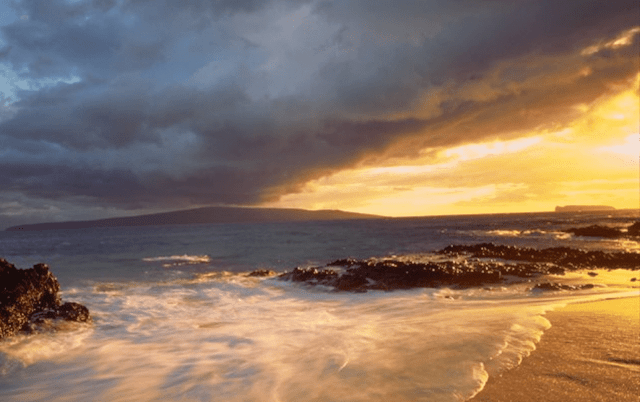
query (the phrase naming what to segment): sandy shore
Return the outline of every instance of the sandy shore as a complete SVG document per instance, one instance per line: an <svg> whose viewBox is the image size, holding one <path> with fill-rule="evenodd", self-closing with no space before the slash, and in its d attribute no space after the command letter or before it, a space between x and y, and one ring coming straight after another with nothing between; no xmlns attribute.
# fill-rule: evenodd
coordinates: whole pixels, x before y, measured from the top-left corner
<svg viewBox="0 0 640 402"><path fill-rule="evenodd" d="M470 401L474 402L488 401L497 402L508 401L513 402L528 401L565 402L593 401L640 402L640 297L627 298L576 304L551 312L546 315L553 326L544 334L535 351L517 367L496 377L491 377L483 390Z"/></svg>

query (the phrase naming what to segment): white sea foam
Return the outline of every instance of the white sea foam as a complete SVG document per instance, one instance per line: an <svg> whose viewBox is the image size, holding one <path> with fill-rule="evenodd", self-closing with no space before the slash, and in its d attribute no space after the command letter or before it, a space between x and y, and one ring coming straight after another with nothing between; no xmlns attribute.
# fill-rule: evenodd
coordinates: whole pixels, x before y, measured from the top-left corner
<svg viewBox="0 0 640 402"><path fill-rule="evenodd" d="M616 239L612 241L615 242L617 247L615 248L619 248L621 251L630 252L640 252L640 241L635 240L621 239Z"/></svg>
<svg viewBox="0 0 640 402"><path fill-rule="evenodd" d="M517 237L523 234L523 231L517 230L493 230L485 232L490 235L502 236L513 237Z"/></svg>
<svg viewBox="0 0 640 402"><path fill-rule="evenodd" d="M0 396L7 401L49 399L84 400L125 401L134 395L141 400L298 401L303 400L380 401L464 401L483 387L487 377L515 365L532 350L549 323L540 315L549 309L566 302L566 296L536 296L524 291L471 289L467 290L427 289L391 292L374 291L363 294L331 293L283 282L226 274L166 283L129 283L126 287L109 285L74 288L64 294L91 307L95 323L83 331L14 339L0 344L4 357L5 376L0 379ZM19 391L28 386L29 394Z"/></svg>
<svg viewBox="0 0 640 402"><path fill-rule="evenodd" d="M30 335L20 334L6 339L0 342L0 353L5 355L3 359L1 354L0 355L0 374L5 375L18 367L17 362L21 366L28 366L40 361L47 360L57 360L62 358L74 350L81 347L87 338L91 336L93 330L92 325L60 321L56 323L56 331L52 332L46 332L36 335Z"/></svg>
<svg viewBox="0 0 640 402"><path fill-rule="evenodd" d="M207 255L188 255L174 255L168 256L148 257L141 259L146 262L162 262L164 267L201 264L209 263L211 261L211 257Z"/></svg>
<svg viewBox="0 0 640 402"><path fill-rule="evenodd" d="M569 239L574 236L570 233L562 232L552 232L553 235L556 240L565 240Z"/></svg>
<svg viewBox="0 0 640 402"><path fill-rule="evenodd" d="M186 226L164 230L141 228L130 231L113 228L97 231L66 231L52 243L52 233L33 233L26 237L0 237L0 246L23 267L42 261L49 262L63 286L62 299L82 303L90 309L95 323L60 332L0 340L0 398L3 402L55 400L76 401L183 400L268 401L461 401L480 391L489 377L515 365L532 351L548 325L544 312L570 302L622 295L638 295L638 271L596 271L572 272L542 280L569 284L600 283L606 285L588 290L531 292L532 283L495 285L470 289L445 288L387 292L373 291L364 294L336 293L329 289L247 276L245 272L260 268L283 270L350 256L361 258L390 255L425 262L445 258L432 252L448 245L489 241L542 249L557 246L614 251L634 248L634 243L577 237L557 231L565 227L604 223L600 219L571 221L556 214L546 222L534 216L519 223L512 216L425 219L314 224ZM505 232L488 233L488 229L505 228ZM59 246L60 237L72 245Z"/></svg>
<svg viewBox="0 0 640 402"><path fill-rule="evenodd" d="M546 238L559 240L568 239L572 237L571 233L562 232L558 231L548 231L539 229L519 230L492 230L484 232L476 230L477 234L505 237L533 238Z"/></svg>

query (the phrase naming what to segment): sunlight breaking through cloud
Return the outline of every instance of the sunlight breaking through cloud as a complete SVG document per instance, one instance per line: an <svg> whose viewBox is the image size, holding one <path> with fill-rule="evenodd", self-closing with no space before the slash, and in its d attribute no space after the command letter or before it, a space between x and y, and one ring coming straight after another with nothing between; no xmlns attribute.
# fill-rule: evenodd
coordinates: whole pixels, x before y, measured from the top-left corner
<svg viewBox="0 0 640 402"><path fill-rule="evenodd" d="M429 0L418 2L287 0L216 2L200 0L47 1L21 0L0 6L0 64L6 84L0 88L0 189L0 202L27 201L31 209L0 222L4 227L37 219L29 211L46 211L45 205L59 205L61 210L40 216L52 221L93 210L96 217L212 205L293 205L306 209L329 203L338 209L357 210L381 197L423 206L419 213L431 214L428 201L416 202L412 190L456 188L480 209L536 210L550 208L561 196L559 178L598 180L608 173L613 179L637 177L626 156L607 147L626 146L625 138L637 133L638 49L640 42L636 1L595 2L591 8L578 1L546 2L443 2ZM394 215L408 210L395 201L375 213ZM463 197L438 211L456 213L462 208ZM635 207L633 197L625 196L612 203L619 207ZM494 188L492 197L476 190ZM343 186L352 189L340 199Z"/></svg>

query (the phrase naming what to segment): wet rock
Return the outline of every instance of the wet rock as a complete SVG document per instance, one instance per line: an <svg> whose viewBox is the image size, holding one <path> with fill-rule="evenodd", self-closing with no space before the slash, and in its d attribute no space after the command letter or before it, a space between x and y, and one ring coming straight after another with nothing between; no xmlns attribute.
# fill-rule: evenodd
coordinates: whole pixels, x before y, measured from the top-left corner
<svg viewBox="0 0 640 402"><path fill-rule="evenodd" d="M496 245L492 243L483 243L474 245L454 245L448 246L437 252L444 255L455 256L468 255L478 258L498 258L506 260L535 262L542 263L552 263L569 270L598 267L615 269L620 268L636 270L640 270L640 253L626 252L615 252L589 251L564 247L558 247L543 249L535 249L523 247Z"/></svg>
<svg viewBox="0 0 640 402"><path fill-rule="evenodd" d="M78 303L72 302L66 302L56 309L57 316L61 318L68 321L85 322L91 322L91 317L89 311L85 306Z"/></svg>
<svg viewBox="0 0 640 402"><path fill-rule="evenodd" d="M531 290L549 291L568 290L573 291L577 290L590 289L594 288L594 284L574 285L570 285L548 282L543 283L539 283L534 286Z"/></svg>
<svg viewBox="0 0 640 402"><path fill-rule="evenodd" d="M255 277L265 277L277 275L276 274L274 271L265 269L257 269L259 270L255 270L249 273L248 276Z"/></svg>
<svg viewBox="0 0 640 402"><path fill-rule="evenodd" d="M54 308L36 312L32 314L27 322L19 331L31 333L47 330L56 330L59 326L55 324L61 320L65 321L84 322L91 322L91 317L87 308L79 303L71 302L67 302Z"/></svg>
<svg viewBox="0 0 640 402"><path fill-rule="evenodd" d="M337 266L350 267L359 263L359 260L352 258L348 258L346 259L342 259L336 260L326 265L331 266Z"/></svg>
<svg viewBox="0 0 640 402"><path fill-rule="evenodd" d="M339 272L331 268L298 268L280 275L279 279L316 285L320 284L333 287L337 291L361 292L374 289L382 290L409 289L419 287L433 287L452 286L460 288L477 287L503 282L507 279L512 283L546 275L563 275L568 271L599 267L611 269L624 268L634 270L640 269L640 253L621 252L611 253L600 251L588 251L563 247L536 249L483 243L475 245L452 245L436 252L452 259L443 261L419 262L397 260L392 258L361 260L351 258L332 261L327 267L340 267ZM501 262L494 259L506 260Z"/></svg>
<svg viewBox="0 0 640 402"><path fill-rule="evenodd" d="M18 269L12 264L0 258L0 338L10 336L23 329L29 330L29 325L45 319L60 319L72 321L86 322L91 320L88 309L78 303L68 303L62 304L58 295L60 287L58 281L49 270L48 266L44 264L38 264L29 269Z"/></svg>
<svg viewBox="0 0 640 402"><path fill-rule="evenodd" d="M336 271L329 269L307 268L302 268L296 267L293 271L284 273L279 276L280 279L289 280L296 282L313 282L317 284L325 284L333 286L332 284L339 275Z"/></svg>
<svg viewBox="0 0 640 402"><path fill-rule="evenodd" d="M482 286L488 283L494 283L502 281L502 274L493 264L462 264L450 261L435 263L421 263L392 260L375 261L371 260L356 260L350 259L334 261L328 265L335 266L348 266L345 272L339 273L332 269L306 268L296 268L291 272L280 275L280 279L313 284L320 284L333 287L338 291L344 291L361 292L369 290L386 290L407 289L419 287L428 287L451 286L463 287Z"/></svg>
<svg viewBox="0 0 640 402"><path fill-rule="evenodd" d="M594 225L578 228L570 228L562 231L567 233L571 233L577 236L590 237L615 238L632 237L640 237L640 221L639 221L627 227L626 231L613 227L598 225Z"/></svg>
<svg viewBox="0 0 640 402"><path fill-rule="evenodd" d="M619 238L624 236L625 234L619 229L606 226L596 225L591 225L591 226L579 228L572 228L564 230L564 232L573 234L577 236L591 237L614 238Z"/></svg>
<svg viewBox="0 0 640 402"><path fill-rule="evenodd" d="M640 238L640 221L638 221L631 225L627 228L627 234L631 236L639 236Z"/></svg>
<svg viewBox="0 0 640 402"><path fill-rule="evenodd" d="M565 275L565 269L554 265L548 269L548 273L550 274L557 275Z"/></svg>

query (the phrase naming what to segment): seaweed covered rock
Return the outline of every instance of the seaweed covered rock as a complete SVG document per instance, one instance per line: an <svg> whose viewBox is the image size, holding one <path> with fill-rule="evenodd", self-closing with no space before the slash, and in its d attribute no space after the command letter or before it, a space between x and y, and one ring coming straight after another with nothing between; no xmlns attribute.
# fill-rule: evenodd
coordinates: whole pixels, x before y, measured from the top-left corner
<svg viewBox="0 0 640 402"><path fill-rule="evenodd" d="M72 321L86 322L91 320L88 309L77 303L66 303L62 304L58 295L60 287L57 280L45 264L38 264L29 269L18 269L12 264L0 258L0 339L12 335L21 330L29 330L31 324L48 319L62 319Z"/></svg>

